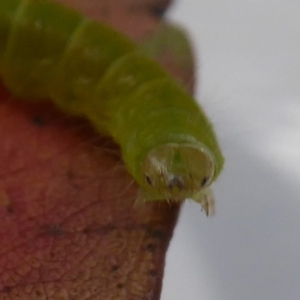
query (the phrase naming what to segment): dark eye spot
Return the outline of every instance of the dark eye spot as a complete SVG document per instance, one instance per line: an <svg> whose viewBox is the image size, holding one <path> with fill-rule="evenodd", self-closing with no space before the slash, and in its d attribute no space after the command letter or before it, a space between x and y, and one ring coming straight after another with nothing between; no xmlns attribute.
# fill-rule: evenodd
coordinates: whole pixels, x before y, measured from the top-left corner
<svg viewBox="0 0 300 300"><path fill-rule="evenodd" d="M148 184L151 185L152 185L152 182L149 176L147 175L145 175L145 178Z"/></svg>
<svg viewBox="0 0 300 300"><path fill-rule="evenodd" d="M208 184L210 178L207 176L205 177L204 177L201 183L201 186L204 187Z"/></svg>

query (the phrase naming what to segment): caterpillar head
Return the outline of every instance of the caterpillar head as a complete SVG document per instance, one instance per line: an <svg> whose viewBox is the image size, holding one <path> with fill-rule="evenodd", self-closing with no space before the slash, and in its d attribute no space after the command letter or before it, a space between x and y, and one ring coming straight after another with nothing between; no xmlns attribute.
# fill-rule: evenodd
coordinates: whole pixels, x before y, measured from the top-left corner
<svg viewBox="0 0 300 300"><path fill-rule="evenodd" d="M205 146L186 143L178 144L172 143L168 143L156 147L148 153L142 165L142 169L144 176L144 186L146 191L150 196L154 195L155 199L167 199L171 201L181 201L187 198L191 198L198 202L200 201L193 197L211 184L214 174L214 161L212 156L209 151Z"/></svg>

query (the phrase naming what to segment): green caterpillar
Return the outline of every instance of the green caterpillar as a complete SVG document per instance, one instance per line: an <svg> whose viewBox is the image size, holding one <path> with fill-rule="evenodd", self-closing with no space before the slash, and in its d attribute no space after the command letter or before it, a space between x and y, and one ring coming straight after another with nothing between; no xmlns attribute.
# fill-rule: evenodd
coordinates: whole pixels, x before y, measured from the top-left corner
<svg viewBox="0 0 300 300"><path fill-rule="evenodd" d="M89 19L77 12L51 0L0 0L0 74L5 84L16 97L38 99L51 98L60 108L68 113L86 116L99 132L108 134L120 145L123 159L128 170L139 184L146 200L160 200L181 201L189 197L201 203L207 212L207 188L219 175L224 163L223 157L211 124L203 111L192 97L153 60L138 51L136 45L125 36L106 25Z"/></svg>

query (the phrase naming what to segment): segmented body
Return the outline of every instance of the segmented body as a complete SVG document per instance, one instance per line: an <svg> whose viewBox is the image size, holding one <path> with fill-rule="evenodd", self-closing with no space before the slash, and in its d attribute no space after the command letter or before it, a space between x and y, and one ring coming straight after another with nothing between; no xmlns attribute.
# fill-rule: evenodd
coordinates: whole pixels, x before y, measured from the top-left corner
<svg viewBox="0 0 300 300"><path fill-rule="evenodd" d="M99 131L109 134L120 145L123 158L128 170L140 185L149 200L167 199L177 201L195 197L217 178L223 166L223 157L211 124L203 111L192 97L154 61L138 51L136 45L125 36L106 25L86 18L79 13L53 1L43 0L0 0L0 73L3 80L12 93L21 98L39 99L50 98L62 109L68 113L85 115Z"/></svg>

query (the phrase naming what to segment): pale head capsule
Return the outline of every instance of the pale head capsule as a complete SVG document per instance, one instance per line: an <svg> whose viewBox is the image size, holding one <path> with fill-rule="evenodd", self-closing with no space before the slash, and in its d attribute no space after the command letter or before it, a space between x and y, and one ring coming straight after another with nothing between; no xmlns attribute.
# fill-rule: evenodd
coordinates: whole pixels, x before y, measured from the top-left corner
<svg viewBox="0 0 300 300"><path fill-rule="evenodd" d="M149 200L164 199L172 201L180 201L189 198L201 203L196 195L209 186L212 181L214 174L214 160L208 149L204 146L199 144L181 143L167 143L153 148L147 155L142 164L142 171L144 175L144 182L143 186L145 191L149 196ZM205 212L208 210L204 208Z"/></svg>

